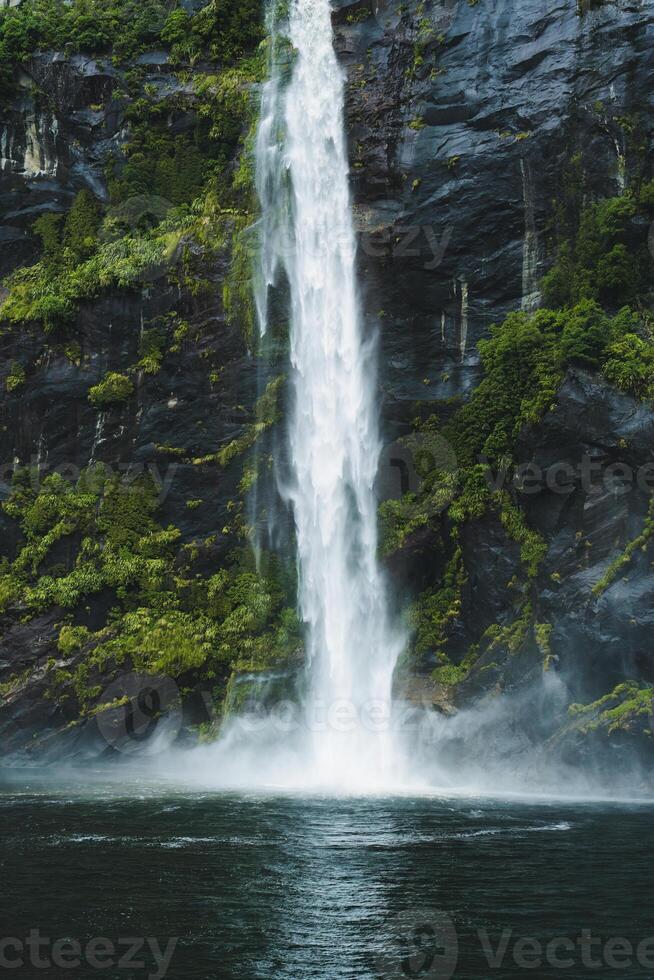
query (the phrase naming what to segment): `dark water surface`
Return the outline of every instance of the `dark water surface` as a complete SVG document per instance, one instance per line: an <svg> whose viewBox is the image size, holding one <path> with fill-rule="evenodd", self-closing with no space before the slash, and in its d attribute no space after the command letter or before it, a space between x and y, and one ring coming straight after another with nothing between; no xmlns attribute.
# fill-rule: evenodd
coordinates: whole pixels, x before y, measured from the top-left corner
<svg viewBox="0 0 654 980"><path fill-rule="evenodd" d="M653 901L654 809L646 805L496 801L473 799L398 798L334 799L176 792L169 787L133 784L108 786L101 781L44 784L37 775L5 772L0 778L2 937L24 941L34 929L51 944L40 949L42 960L52 962L55 939L79 940L83 954L80 967L36 967L27 948L0 946L8 962L23 957L24 965L0 974L18 977L143 978L160 974L150 945L131 957L144 966L117 965L128 953L129 937L156 939L162 952L177 937L167 977L228 980L364 980L409 977L473 980L489 977L654 977L654 906ZM87 943L98 936L110 941L101 951L102 970L88 963Z"/></svg>

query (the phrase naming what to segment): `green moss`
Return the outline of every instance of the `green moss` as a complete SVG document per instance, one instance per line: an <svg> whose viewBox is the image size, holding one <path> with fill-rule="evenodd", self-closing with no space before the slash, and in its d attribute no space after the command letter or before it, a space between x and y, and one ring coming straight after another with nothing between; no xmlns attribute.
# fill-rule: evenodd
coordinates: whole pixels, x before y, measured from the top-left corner
<svg viewBox="0 0 654 980"><path fill-rule="evenodd" d="M73 692L84 714L98 709L97 701L112 665L177 677L186 676L193 682L227 676L232 669L260 670L302 659L302 636L297 617L289 605L295 590L295 575L275 558L261 554L261 571L255 570L250 550L234 553L228 565L209 577L192 569L199 556L197 546L179 547L180 531L173 527L163 529L155 522L159 498L151 479L121 480L101 466L85 472L75 486L57 474L46 479L40 486L32 483L29 472L19 474L4 510L20 526L25 542L13 564L4 563L0 575L0 593L8 606L17 602L32 613L57 606L74 611L100 591L115 597L115 607L106 626L94 634L84 627L65 624L59 632L58 647L63 657L82 656L73 672L59 670L53 678L55 700ZM48 555L54 541L64 536L70 540L68 567L47 568Z"/></svg>
<svg viewBox="0 0 654 980"><path fill-rule="evenodd" d="M151 45L159 42L159 32L163 24L163 16L167 6L166 0L75 0L24 0L21 4L0 12L0 89L5 95L13 93L16 67L27 61L34 51L46 49L66 50L70 52L85 50L97 53L112 52L116 59L134 56Z"/></svg>
<svg viewBox="0 0 654 980"><path fill-rule="evenodd" d="M454 686L462 682L467 678L478 659L479 653L479 649L477 645L473 645L468 651L461 663L457 664L452 664L444 653L440 657L442 665L436 668L432 673L432 679L441 684L448 686Z"/></svg>
<svg viewBox="0 0 654 980"><path fill-rule="evenodd" d="M99 208L95 199L88 190L84 189L77 194L65 221L63 232L63 260L70 265L75 265L90 257L96 249L98 232L100 224Z"/></svg>
<svg viewBox="0 0 654 980"><path fill-rule="evenodd" d="M4 614L14 603L19 597L21 593L21 587L15 576L8 572L6 562L3 566L3 571L0 575L0 615Z"/></svg>
<svg viewBox="0 0 654 980"><path fill-rule="evenodd" d="M650 401L654 400L654 345L651 340L635 331L639 329L638 316L627 310L622 314L625 328L623 333L619 333L606 349L603 367L604 373L608 380L617 387L637 398Z"/></svg>
<svg viewBox="0 0 654 980"><path fill-rule="evenodd" d="M229 443L216 453L193 460L194 465L202 465L216 461L221 467L226 467L235 459L241 456L249 449L253 447L262 434L278 422L281 416L280 405L280 394L286 379L284 375L280 375L268 383L265 390L255 404L255 421L248 425L242 435Z"/></svg>
<svg viewBox="0 0 654 980"><path fill-rule="evenodd" d="M176 678L191 671L196 671L209 661L219 657L218 643L219 633L217 624L201 613L188 613L173 609L161 614L150 608L139 608L125 614L121 619L116 636L101 643L96 647L93 655L95 660L122 663L127 660L137 669L148 673Z"/></svg>
<svg viewBox="0 0 654 980"><path fill-rule="evenodd" d="M424 423L416 422L413 433L402 440L403 447L411 454L420 479L419 491L409 493L398 499L390 499L382 503L379 508L380 528L380 550L382 555L389 555L403 547L409 537L420 528L426 526L445 510L456 493L459 480L456 470L456 461L440 434L437 419L432 417Z"/></svg>
<svg viewBox="0 0 654 980"><path fill-rule="evenodd" d="M654 179L642 184L639 192L638 199L640 207L642 208L650 214L654 214Z"/></svg>
<svg viewBox="0 0 654 980"><path fill-rule="evenodd" d="M581 209L578 226L571 235L560 242L556 263L543 279L543 291L546 303L554 307L572 306L584 300L592 299L613 306L635 302L639 294L647 288L649 259L645 242L634 238L631 223L642 204L629 192L619 197L607 199Z"/></svg>
<svg viewBox="0 0 654 980"><path fill-rule="evenodd" d="M429 522L429 510L423 506L414 493L410 493L399 499L390 499L382 503L379 508L380 528L380 550L382 555L389 555L398 550L402 547L411 534Z"/></svg>
<svg viewBox="0 0 654 980"><path fill-rule="evenodd" d="M87 628L83 626L76 626L64 625L61 629L58 640L58 650L66 657L70 657L71 655L80 651L88 641L91 634Z"/></svg>
<svg viewBox="0 0 654 980"><path fill-rule="evenodd" d="M21 387L26 382L26 373L24 368L19 362L12 362L9 373L5 380L5 388L10 393Z"/></svg>
<svg viewBox="0 0 654 980"><path fill-rule="evenodd" d="M201 56L210 58L222 64L231 64L257 45L264 37L262 6L255 0L210 0L193 16L185 15L179 10L172 11L164 27L162 39L171 44L173 57L180 61L192 61Z"/></svg>
<svg viewBox="0 0 654 980"><path fill-rule="evenodd" d="M462 470L459 481L459 491L448 512L449 517L457 524L461 524L467 521L480 519L486 511L491 499L488 478L488 467L482 463Z"/></svg>
<svg viewBox="0 0 654 980"><path fill-rule="evenodd" d="M445 569L441 586L436 590L429 590L423 593L411 607L409 613L409 622L414 631L413 648L414 655L419 658L434 651L442 653L447 644L447 636L448 626L457 619L461 611L463 586L467 580L461 549L457 546Z"/></svg>
<svg viewBox="0 0 654 980"><path fill-rule="evenodd" d="M461 466L477 465L482 457L495 462L511 454L516 437L523 425L535 422L552 403L562 376L562 359L558 349L558 340L567 320L563 316L547 311L540 311L532 316L522 313L510 314L502 324L492 328L490 339L478 343L484 376L470 399L443 429L443 434L453 447Z"/></svg>
<svg viewBox="0 0 654 980"><path fill-rule="evenodd" d="M547 552L547 544L536 531L528 527L523 514L511 501L506 493L496 495L499 511L499 515L503 526L509 537L521 546L521 560L525 567L526 574L528 579L534 579Z"/></svg>
<svg viewBox="0 0 654 980"><path fill-rule="evenodd" d="M251 350L255 345L256 317L253 290L253 261L251 231L251 216L247 214L237 220L233 231L231 247L231 259L229 272L223 283L223 303L228 322L237 326Z"/></svg>
<svg viewBox="0 0 654 980"><path fill-rule="evenodd" d="M650 500L647 516L644 523L643 529L637 537L628 543L624 551L611 563L602 577L594 586L592 590L593 597L600 597L618 576L630 563L637 551L645 551L654 533L654 495Z"/></svg>
<svg viewBox="0 0 654 980"><path fill-rule="evenodd" d="M433 679L439 683L449 686L455 685L461 682L468 674L468 670L464 667L460 665L457 666L450 664L434 669L432 675Z"/></svg>
<svg viewBox="0 0 654 980"><path fill-rule="evenodd" d="M79 345L70 335L81 304L111 289L138 290L156 278L185 289L198 304L211 298L215 278L208 270L221 252L232 265L225 292L226 314L255 345L248 229L256 217L252 155L255 85L263 79L264 51L248 57L262 36L261 4L212 0L194 14L145 0L138 12L131 1L98 5L96 0L24 0L20 11L0 12L0 51L8 55L0 67L1 85L38 46L68 40L68 50L125 52L128 45L169 44L172 62L215 60L221 67L194 76L193 91L162 98L159 87L144 84L141 69L118 74L113 97L124 102L130 142L107 164L112 206L108 212L85 191L78 195L67 215L48 215L36 223L44 249L39 262L10 276L0 314L5 328L41 327L47 332L61 331L57 345L80 354ZM262 554L262 570L253 569L251 556L235 551L215 574L207 577L202 543L180 546L181 531L158 524L158 493L151 481L119 480L101 467L84 472L76 485L58 477L38 483L27 472L18 475L4 509L21 530L17 557L0 567L0 612L27 616L56 607L69 610L74 623L83 606L95 611L94 595L114 604L105 626L95 633L66 622L58 636L59 654L77 660L74 671L53 671L56 696L75 698L86 715L107 708L98 702L107 677L117 665L183 677L188 684L211 682L222 693L233 670L262 670L302 659L302 631L292 607L295 597L294 571ZM180 320L168 346L170 322L155 320L141 335L137 362L124 374L110 373L89 391L89 400L98 408L131 398L134 372L157 373L167 350L179 350L192 328ZM240 438L220 448L212 460L225 467L246 452L279 417L282 377L272 380L256 405L254 418ZM195 126L172 135L171 121L195 113ZM202 502L189 500L191 511Z"/></svg>
<svg viewBox="0 0 654 980"><path fill-rule="evenodd" d="M51 269L42 262L16 271L4 282L9 294L0 308L0 319L12 324L36 321L42 324L46 332L50 332L74 320L79 301L97 296L110 287L127 288L139 285L152 272L158 274L162 267L172 263L182 234L182 228L161 227L143 237L128 236L102 245L92 257L76 266L63 268L53 277Z"/></svg>
<svg viewBox="0 0 654 980"><path fill-rule="evenodd" d="M116 372L108 372L104 379L89 390L88 398L93 406L99 408L114 404L125 402L130 398L134 390L133 382L126 376Z"/></svg>
<svg viewBox="0 0 654 980"><path fill-rule="evenodd" d="M585 734L592 733L604 728L609 735L619 730L627 730L651 715L654 696L654 688L634 681L628 681L620 684L608 694L588 705L572 704L569 709L569 714L575 721L576 727Z"/></svg>
<svg viewBox="0 0 654 980"><path fill-rule="evenodd" d="M157 374L161 368L164 356L165 346L165 336L161 329L155 327L143 331L139 343L139 360L136 366L138 370L142 371L146 374Z"/></svg>
<svg viewBox="0 0 654 980"><path fill-rule="evenodd" d="M219 158L215 147L199 136L194 141L190 136L183 134L174 135L167 131L164 120L139 122L134 128L130 141L124 148L121 156L116 156L110 170L109 185L113 205L142 196L159 198L163 206L188 204L200 195L208 177L219 166ZM143 216L143 221L157 219L155 214L151 217Z"/></svg>
<svg viewBox="0 0 654 980"><path fill-rule="evenodd" d="M220 58L221 72L195 76L194 92L161 97L156 86L146 86L138 69L119 77L114 97L125 100L130 139L109 162L107 174L113 208L106 214L87 190L80 191L67 215L43 214L33 226L44 244L40 263L17 271L5 283L7 294L0 310L0 319L10 326L36 322L48 332L68 328L75 320L80 302L99 296L105 289L138 289L145 282L165 276L198 296L215 288L181 261L193 255L187 245L194 238L206 256L227 248L234 237L233 276L226 293L227 317L238 321L251 341L254 336L250 291L251 273L247 255L239 253L239 233L254 221L255 200L249 139L255 112L253 85L263 78L264 52L251 53L262 36L262 11L258 3L212 0L193 15L170 9L165 0L111 2L101 5L98 0L24 0L20 7L0 12L0 51L8 54L0 69L0 83L41 44L73 50L103 51L109 48L116 55L152 44L189 45L188 57ZM196 125L188 131L172 133L171 120L181 113L196 113ZM155 374L161 358L154 351L143 352L138 369Z"/></svg>
<svg viewBox="0 0 654 980"><path fill-rule="evenodd" d="M55 270L61 265L63 258L63 249L61 237L61 226L64 215L48 213L40 216L34 223L32 227L34 233L41 239L43 251L43 263L49 270Z"/></svg>
<svg viewBox="0 0 654 980"><path fill-rule="evenodd" d="M533 609L531 604L528 600L522 606L518 615L507 625L494 624L486 630L482 637L482 643L486 643L487 651L504 650L513 655L518 652L526 639L533 622Z"/></svg>
<svg viewBox="0 0 654 980"><path fill-rule="evenodd" d="M553 628L551 624L547 623L537 623L534 627L534 633L536 641L541 652L546 656L551 656L551 636Z"/></svg>
<svg viewBox="0 0 654 980"><path fill-rule="evenodd" d="M201 57L227 65L232 64L257 45L263 37L263 10L257 0L210 0L192 15L181 9L171 10L170 0L23 0L22 4L0 11L0 92L6 96L12 94L16 85L16 69L36 51L54 49L71 53L82 51L97 54L111 54L115 63L134 58L152 47L169 47L173 63L190 63Z"/></svg>
<svg viewBox="0 0 654 980"><path fill-rule="evenodd" d="M31 672L29 669L22 673L13 675L6 681L0 684L0 699L5 699L18 692L27 682L30 676Z"/></svg>

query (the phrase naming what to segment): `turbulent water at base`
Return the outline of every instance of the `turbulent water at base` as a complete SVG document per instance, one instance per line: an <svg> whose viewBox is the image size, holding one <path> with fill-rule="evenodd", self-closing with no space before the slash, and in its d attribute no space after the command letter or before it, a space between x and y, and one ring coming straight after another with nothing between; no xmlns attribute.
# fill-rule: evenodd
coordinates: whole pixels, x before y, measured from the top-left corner
<svg viewBox="0 0 654 980"><path fill-rule="evenodd" d="M380 447L374 398L374 357L362 334L355 278L355 244L348 185L348 167L344 133L344 80L334 52L329 0L294 0L284 29L272 23L272 77L265 89L257 147L257 180L262 209L262 274L257 304L262 332L267 330L268 292L284 271L290 294L291 354L293 401L289 431L291 477L284 489L294 514L298 554L300 614L307 627L309 676L307 737L311 742L308 760L314 782L359 786L392 781L396 769L389 729L392 675L401 644L389 627L383 583L377 561L376 503L374 490ZM290 79L284 79L283 56L290 62Z"/></svg>

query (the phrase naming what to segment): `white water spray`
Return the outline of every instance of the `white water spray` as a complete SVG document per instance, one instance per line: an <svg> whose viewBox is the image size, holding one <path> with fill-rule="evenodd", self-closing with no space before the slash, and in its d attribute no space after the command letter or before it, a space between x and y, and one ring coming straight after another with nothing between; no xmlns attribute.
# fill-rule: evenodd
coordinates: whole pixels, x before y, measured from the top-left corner
<svg viewBox="0 0 654 980"><path fill-rule="evenodd" d="M384 587L377 561L376 501L374 491L380 448L374 399L375 373L371 349L362 338L355 277L355 244L348 185L348 168L344 132L344 80L334 52L329 0L292 0L287 36L293 50L290 79L285 85L279 54L285 43L273 29L276 67L265 89L257 147L257 184L262 207L262 268L257 304L262 332L267 328L267 294L283 268L290 288L291 350L293 401L289 430L292 482L285 488L295 519L299 573L299 608L308 633L309 690L307 699L310 781L330 785L359 786L392 782L395 769L390 724L392 673L403 642L389 627Z"/></svg>

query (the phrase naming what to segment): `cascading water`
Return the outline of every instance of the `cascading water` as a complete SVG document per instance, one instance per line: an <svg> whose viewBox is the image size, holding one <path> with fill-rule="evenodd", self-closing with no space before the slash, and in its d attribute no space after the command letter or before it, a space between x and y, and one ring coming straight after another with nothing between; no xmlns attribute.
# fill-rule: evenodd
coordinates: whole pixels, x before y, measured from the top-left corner
<svg viewBox="0 0 654 980"><path fill-rule="evenodd" d="M262 262L257 302L262 333L267 329L268 289L275 284L280 269L285 270L290 296L293 403L289 428L291 479L284 490L294 513L299 571L299 606L308 634L309 681L306 707L312 781L328 784L367 785L392 781L395 766L390 726L392 674L403 642L389 627L383 581L377 562L376 504L374 490L380 448L374 399L374 359L362 336L355 278L355 242L348 187L348 168L344 132L344 80L334 52L329 0L293 0L285 33L272 25L272 76L265 89L257 145L257 184L262 207ZM291 70L289 80L284 80L284 52Z"/></svg>

